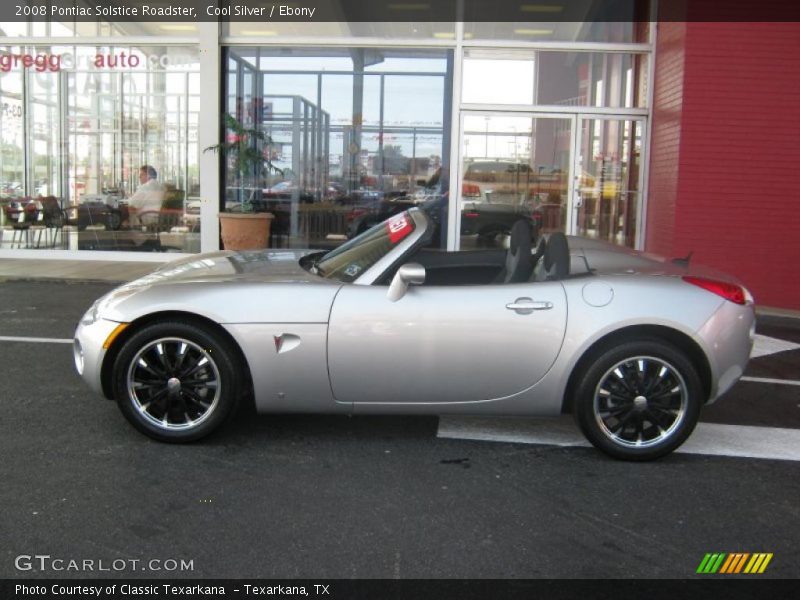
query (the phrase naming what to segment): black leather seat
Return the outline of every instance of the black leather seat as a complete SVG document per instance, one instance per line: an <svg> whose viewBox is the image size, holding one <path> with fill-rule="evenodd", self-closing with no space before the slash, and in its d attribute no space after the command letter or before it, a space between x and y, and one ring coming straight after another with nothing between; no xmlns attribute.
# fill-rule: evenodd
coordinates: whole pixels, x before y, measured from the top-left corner
<svg viewBox="0 0 800 600"><path fill-rule="evenodd" d="M549 235L543 259L543 279L553 280L562 279L568 276L570 272L570 256L567 239L565 234L561 232L554 232Z"/></svg>
<svg viewBox="0 0 800 600"><path fill-rule="evenodd" d="M532 273L534 264L531 252L531 241L532 231L530 223L526 220L518 220L512 227L510 232L509 247L506 257L505 266L497 278L504 283L518 283L528 281Z"/></svg>

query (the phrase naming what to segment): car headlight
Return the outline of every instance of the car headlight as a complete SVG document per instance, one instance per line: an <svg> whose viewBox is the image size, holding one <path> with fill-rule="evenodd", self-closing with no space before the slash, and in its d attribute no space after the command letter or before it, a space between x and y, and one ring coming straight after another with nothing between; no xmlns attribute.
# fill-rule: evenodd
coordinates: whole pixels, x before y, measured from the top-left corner
<svg viewBox="0 0 800 600"><path fill-rule="evenodd" d="M100 300L98 299L83 316L79 322L83 325L91 325L97 321L98 317Z"/></svg>

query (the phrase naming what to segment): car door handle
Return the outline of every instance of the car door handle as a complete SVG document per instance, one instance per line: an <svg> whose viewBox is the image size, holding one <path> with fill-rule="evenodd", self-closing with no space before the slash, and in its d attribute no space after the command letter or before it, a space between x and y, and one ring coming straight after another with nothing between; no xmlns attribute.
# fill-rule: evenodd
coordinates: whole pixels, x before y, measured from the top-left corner
<svg viewBox="0 0 800 600"><path fill-rule="evenodd" d="M553 303L548 301L535 301L530 298L522 297L523 298L518 298L512 303L506 304L507 309L516 311L519 314L530 314L534 311L541 310L548 310L553 308Z"/></svg>

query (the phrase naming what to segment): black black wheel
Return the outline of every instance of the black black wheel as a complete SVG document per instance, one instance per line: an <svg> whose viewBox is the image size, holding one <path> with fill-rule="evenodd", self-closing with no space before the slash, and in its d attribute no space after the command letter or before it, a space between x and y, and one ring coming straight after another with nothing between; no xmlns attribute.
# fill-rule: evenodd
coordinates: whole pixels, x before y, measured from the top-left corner
<svg viewBox="0 0 800 600"><path fill-rule="evenodd" d="M596 355L583 372L574 398L573 415L586 438L597 448L615 458L639 461L652 460L670 453L682 444L694 429L704 400L700 377L689 359L679 350L670 344L658 339L642 339L623 343Z"/></svg>
<svg viewBox="0 0 800 600"><path fill-rule="evenodd" d="M143 328L126 341L115 361L113 377L114 394L121 411L128 421L140 431L157 440L168 442L190 442L204 437L219 427L234 412L241 394L241 373L236 364L237 352L226 339L218 333L193 324L177 321L153 323Z"/></svg>

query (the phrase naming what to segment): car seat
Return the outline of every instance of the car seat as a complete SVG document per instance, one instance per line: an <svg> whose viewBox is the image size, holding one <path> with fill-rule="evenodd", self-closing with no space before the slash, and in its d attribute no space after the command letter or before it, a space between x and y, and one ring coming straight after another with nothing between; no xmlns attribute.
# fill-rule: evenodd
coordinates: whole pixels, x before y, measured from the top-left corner
<svg viewBox="0 0 800 600"><path fill-rule="evenodd" d="M554 232L549 235L545 247L543 256L536 266L536 271L534 275L534 281L556 280L566 278L570 272L570 255L567 238L565 234L561 232Z"/></svg>
<svg viewBox="0 0 800 600"><path fill-rule="evenodd" d="M517 220L510 230L509 246L504 267L498 276L496 281L504 283L518 283L528 281L533 271L534 262L531 253L531 241L532 231L530 223L526 220Z"/></svg>

